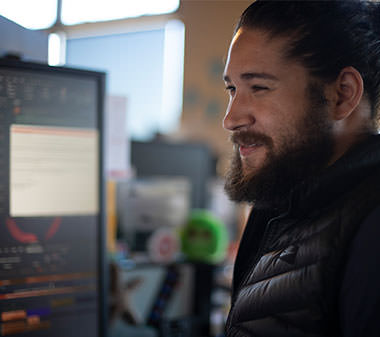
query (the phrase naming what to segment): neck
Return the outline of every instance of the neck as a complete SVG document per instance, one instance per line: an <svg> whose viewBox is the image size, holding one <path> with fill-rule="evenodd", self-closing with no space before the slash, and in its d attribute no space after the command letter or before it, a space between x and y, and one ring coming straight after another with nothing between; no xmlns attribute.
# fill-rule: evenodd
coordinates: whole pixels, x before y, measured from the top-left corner
<svg viewBox="0 0 380 337"><path fill-rule="evenodd" d="M339 159L350 149L357 144L358 144L364 141L374 134L375 133L370 132L367 130L363 132L359 132L355 134L345 134L340 137L335 142L333 155L329 161L327 166L331 166L332 165Z"/></svg>

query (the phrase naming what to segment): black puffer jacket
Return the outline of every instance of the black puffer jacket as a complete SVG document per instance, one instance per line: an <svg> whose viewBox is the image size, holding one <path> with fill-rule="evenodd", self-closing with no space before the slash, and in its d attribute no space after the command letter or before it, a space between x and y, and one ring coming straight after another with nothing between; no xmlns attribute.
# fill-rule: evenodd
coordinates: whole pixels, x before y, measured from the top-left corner
<svg viewBox="0 0 380 337"><path fill-rule="evenodd" d="M292 191L286 211L274 217L267 214L263 215L261 210L253 210L242 239L235 265L232 304L226 327L226 336L231 337L251 336L265 337L340 336L338 308L339 292L344 267L350 242L363 221L374 208L380 205L380 136L373 136L355 147L321 175L302 184ZM260 243L258 249L252 242Z"/></svg>

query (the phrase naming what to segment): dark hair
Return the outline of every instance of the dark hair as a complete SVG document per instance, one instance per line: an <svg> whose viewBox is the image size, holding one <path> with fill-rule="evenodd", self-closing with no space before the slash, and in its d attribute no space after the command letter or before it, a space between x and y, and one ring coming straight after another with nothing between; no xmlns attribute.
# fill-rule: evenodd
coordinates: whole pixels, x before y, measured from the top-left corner
<svg viewBox="0 0 380 337"><path fill-rule="evenodd" d="M336 79L342 69L347 66L352 66L359 71L363 79L365 92L371 105L372 117L373 121L377 121L380 104L380 8L379 4L362 1L273 1L257 0L246 9L241 16L235 31L242 27L263 29L268 32L271 37L282 36L289 37L291 42L285 52L285 56L298 60L308 69L311 75L325 82L330 82Z"/></svg>

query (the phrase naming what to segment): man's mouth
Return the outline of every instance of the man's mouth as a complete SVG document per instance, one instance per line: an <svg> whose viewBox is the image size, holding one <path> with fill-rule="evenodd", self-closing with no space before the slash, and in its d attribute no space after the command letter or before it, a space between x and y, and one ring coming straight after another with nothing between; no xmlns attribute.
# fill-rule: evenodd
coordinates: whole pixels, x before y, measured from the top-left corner
<svg viewBox="0 0 380 337"><path fill-rule="evenodd" d="M263 134L255 132L237 131L231 135L231 140L232 142L238 150L241 158L247 157L265 147L272 147L272 142L271 138Z"/></svg>
<svg viewBox="0 0 380 337"><path fill-rule="evenodd" d="M263 144L259 143L254 143L252 144L239 144L239 152L241 157L246 157L248 156L259 149L259 148L263 146Z"/></svg>

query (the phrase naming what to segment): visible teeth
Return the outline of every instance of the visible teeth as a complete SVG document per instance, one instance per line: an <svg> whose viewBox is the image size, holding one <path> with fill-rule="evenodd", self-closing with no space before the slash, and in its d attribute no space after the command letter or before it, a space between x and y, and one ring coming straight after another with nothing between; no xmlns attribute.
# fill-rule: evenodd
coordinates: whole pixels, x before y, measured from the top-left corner
<svg viewBox="0 0 380 337"><path fill-rule="evenodd" d="M242 147L247 147L245 148L251 147L255 147L260 146L262 145L258 143L246 144L242 144L244 143L240 144L238 144Z"/></svg>

